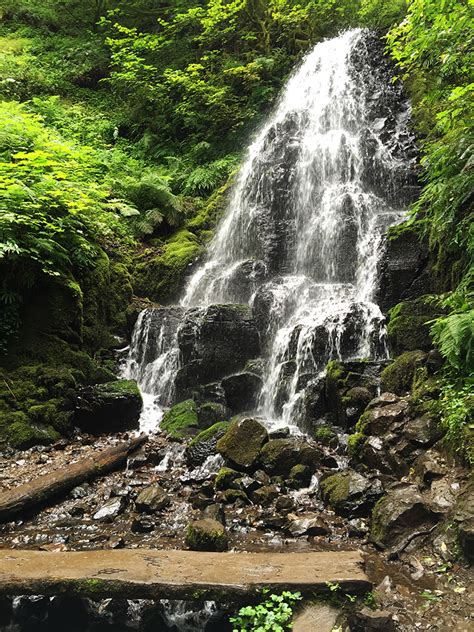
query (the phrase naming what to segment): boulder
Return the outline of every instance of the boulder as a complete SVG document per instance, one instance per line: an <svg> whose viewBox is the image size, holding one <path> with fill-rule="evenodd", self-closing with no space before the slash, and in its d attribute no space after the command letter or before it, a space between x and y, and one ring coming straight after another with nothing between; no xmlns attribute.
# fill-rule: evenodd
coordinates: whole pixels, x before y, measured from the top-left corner
<svg viewBox="0 0 474 632"><path fill-rule="evenodd" d="M386 496L379 500L375 506L372 515L370 536L373 542L382 548L393 546L402 541L413 532L430 527L437 522L437 516L429 507L416 485L403 484L389 490Z"/></svg>
<svg viewBox="0 0 474 632"><path fill-rule="evenodd" d="M204 518L211 519L220 523L224 526L226 524L225 513L223 505L215 503L217 504L211 504L207 506L203 509L202 516Z"/></svg>
<svg viewBox="0 0 474 632"><path fill-rule="evenodd" d="M136 382L132 380L116 380L102 384L85 387L79 390L73 405L74 411L74 423L81 429L94 434L98 434L106 432L120 432L139 428L139 419L142 407L142 398Z"/></svg>
<svg viewBox="0 0 474 632"><path fill-rule="evenodd" d="M329 529L322 518L316 514L301 514L297 515L289 513L288 518L287 530L292 536L296 537L304 535L311 536L317 536L326 535L329 533Z"/></svg>
<svg viewBox="0 0 474 632"><path fill-rule="evenodd" d="M274 439L265 444L260 453L259 459L265 471L272 475L279 475L288 476L293 467L300 464L308 466L313 472L320 461L320 453L318 449L303 439L292 437L284 439Z"/></svg>
<svg viewBox="0 0 474 632"><path fill-rule="evenodd" d="M239 506L244 506L250 504L250 500L244 491L238 489L234 489L230 488L232 489L227 489L221 492L217 495L217 501L226 504L236 504Z"/></svg>
<svg viewBox="0 0 474 632"><path fill-rule="evenodd" d="M131 527L132 532L137 533L148 533L154 530L155 524L152 518L148 515L141 515L134 518L132 522Z"/></svg>
<svg viewBox="0 0 474 632"><path fill-rule="evenodd" d="M125 506L125 501L124 497L120 496L109 499L98 511L96 511L93 516L93 519L103 522L111 522L124 510Z"/></svg>
<svg viewBox="0 0 474 632"><path fill-rule="evenodd" d="M427 355L424 351L418 350L404 352L400 355L382 371L380 378L380 386L383 393L387 392L399 395L404 395L410 392L412 387L416 369L426 363Z"/></svg>
<svg viewBox="0 0 474 632"><path fill-rule="evenodd" d="M187 311L178 332L178 344L181 360L181 367L176 375L175 386L179 397L194 387L215 381L243 369L248 360L259 357L260 353L259 335L248 305L214 305L204 308L193 308Z"/></svg>
<svg viewBox="0 0 474 632"><path fill-rule="evenodd" d="M226 433L217 443L217 450L223 457L238 467L246 469L252 467L256 462L262 447L268 440L268 434L265 428L257 420L250 418L244 418L232 422Z"/></svg>
<svg viewBox="0 0 474 632"><path fill-rule="evenodd" d="M216 476L214 484L216 490L222 491L231 488L236 489L240 489L240 485L234 485L234 483L240 476L239 472L231 468L225 467L221 468Z"/></svg>
<svg viewBox="0 0 474 632"><path fill-rule="evenodd" d="M153 485L144 489L136 499L135 504L137 511L147 513L153 513L158 512L169 506L170 502L170 498L162 488L157 485Z"/></svg>
<svg viewBox="0 0 474 632"><path fill-rule="evenodd" d="M224 421L230 417L230 412L228 407L221 403L209 401L199 404L197 410L199 426L206 429L216 423Z"/></svg>
<svg viewBox="0 0 474 632"><path fill-rule="evenodd" d="M260 376L250 372L241 372L222 379L221 383L224 391L227 403L233 413L238 413L251 410L255 408L258 401L258 397L262 387L262 380Z"/></svg>
<svg viewBox="0 0 474 632"><path fill-rule="evenodd" d="M278 497L280 492L278 487L274 485L267 485L269 486L264 486L257 489L252 493L252 501L256 504L264 506L268 506Z"/></svg>
<svg viewBox="0 0 474 632"><path fill-rule="evenodd" d="M307 487L311 481L312 475L312 471L310 467L306 465L300 463L292 467L289 473L288 478L288 482L289 486L296 488L303 487Z"/></svg>
<svg viewBox="0 0 474 632"><path fill-rule="evenodd" d="M221 523L210 518L205 518L200 520L194 521L189 524L186 531L185 542L188 547L192 550L201 551L225 551L228 547L228 540L225 528Z"/></svg>
<svg viewBox="0 0 474 632"><path fill-rule="evenodd" d="M189 399L177 404L165 413L160 423L160 428L170 437L174 439L181 439L197 434L199 427L199 422L195 400Z"/></svg>
<svg viewBox="0 0 474 632"><path fill-rule="evenodd" d="M357 425L357 430L369 435L385 435L389 429L393 430L392 425L396 422L403 420L408 410L408 401L399 399L392 403L384 404L377 406L373 406L362 415Z"/></svg>
<svg viewBox="0 0 474 632"><path fill-rule="evenodd" d="M336 513L342 516L350 518L365 516L369 515L370 511L377 501L383 494L383 488L380 480L376 479L371 480L352 470L347 470L329 476L323 479L320 484L322 499L333 508Z"/></svg>
<svg viewBox="0 0 474 632"><path fill-rule="evenodd" d="M218 422L200 433L193 438L186 450L186 458L188 463L192 466L196 466L200 465L210 456L217 452L216 446L218 441L226 432L231 422Z"/></svg>
<svg viewBox="0 0 474 632"><path fill-rule="evenodd" d="M391 632L396 629L392 614L390 612L382 610L372 610L365 606L362 610L353 613L349 615L349 626L351 632L375 632L379 631L384 632Z"/></svg>
<svg viewBox="0 0 474 632"><path fill-rule="evenodd" d="M467 560L474 564L474 480L471 478L470 482L466 485L457 499L454 515L454 520L458 525L459 541L462 550Z"/></svg>

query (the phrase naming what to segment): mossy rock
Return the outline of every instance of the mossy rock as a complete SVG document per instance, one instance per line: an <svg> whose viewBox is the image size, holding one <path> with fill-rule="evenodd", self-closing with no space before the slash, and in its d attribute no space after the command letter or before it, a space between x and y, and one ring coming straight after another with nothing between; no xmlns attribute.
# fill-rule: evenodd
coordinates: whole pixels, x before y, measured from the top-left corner
<svg viewBox="0 0 474 632"><path fill-rule="evenodd" d="M256 462L262 447L268 440L268 434L265 428L256 420L249 418L233 420L226 433L217 443L217 449L220 454L238 467L245 468L251 468Z"/></svg>
<svg viewBox="0 0 474 632"><path fill-rule="evenodd" d="M426 358L426 353L420 350L408 351L395 358L395 360L382 371L380 380L381 392L389 392L398 395L403 395L411 391L416 370L423 362Z"/></svg>
<svg viewBox="0 0 474 632"><path fill-rule="evenodd" d="M216 423L202 431L197 434L191 441L189 445L192 446L196 446L201 443L206 442L206 443L215 437L219 437L224 435L231 423L227 421L222 421Z"/></svg>
<svg viewBox="0 0 474 632"><path fill-rule="evenodd" d="M208 427L219 422L221 422L230 416L227 408L222 404L215 402L206 402L199 405L198 412L199 423L201 427Z"/></svg>
<svg viewBox="0 0 474 632"><path fill-rule="evenodd" d="M186 229L181 229L165 242L161 248L159 254L153 255L150 251L142 256L143 261L136 264L133 282L135 294L146 297L159 302L167 302L178 294L189 265L203 252L203 248L195 234Z"/></svg>
<svg viewBox="0 0 474 632"><path fill-rule="evenodd" d="M60 434L51 426L38 425L30 423L27 417L22 413L14 413L13 416L14 421L8 425L6 436L11 446L20 449L26 449L36 445L48 445L55 442L60 438Z"/></svg>
<svg viewBox="0 0 474 632"><path fill-rule="evenodd" d="M138 428L138 422L143 402L137 383L133 380L116 380L84 388L80 390L74 403L74 423L82 429L95 434L106 432L130 430Z"/></svg>
<svg viewBox="0 0 474 632"><path fill-rule="evenodd" d="M315 470L321 456L320 452L306 441L292 437L287 438L273 439L264 445L260 453L259 459L265 471L272 475L278 475L287 476L293 467L300 464L309 466L313 472Z"/></svg>
<svg viewBox="0 0 474 632"><path fill-rule="evenodd" d="M320 484L322 498L338 514L347 517L354 517L367 515L376 502L383 495L383 488L381 483L378 479L370 480L353 470L349 469L329 476L323 479Z"/></svg>
<svg viewBox="0 0 474 632"><path fill-rule="evenodd" d="M168 411L164 415L160 423L160 428L170 437L174 439L181 439L196 435L199 428L199 423L196 402L191 399L179 403L174 406Z"/></svg>
<svg viewBox="0 0 474 632"><path fill-rule="evenodd" d="M224 526L215 520L209 518L205 518L191 523L186 530L185 543L191 550L200 551L225 551L228 547L228 541L226 532Z"/></svg>
<svg viewBox="0 0 474 632"><path fill-rule="evenodd" d="M347 450L350 457L356 458L360 451L363 444L365 443L366 437L362 432L355 432L348 437L347 444Z"/></svg>
<svg viewBox="0 0 474 632"><path fill-rule="evenodd" d="M225 490L231 488L234 481L242 475L239 472L231 468L226 467L222 467L219 471L215 478L214 485L216 490Z"/></svg>
<svg viewBox="0 0 474 632"><path fill-rule="evenodd" d="M423 296L413 300L401 302L391 309L389 313L390 317L387 329L388 338L391 346L395 353L402 353L406 351L422 350L426 351L432 348L433 344L430 334L430 321L442 315L440 308L429 302L429 296Z"/></svg>

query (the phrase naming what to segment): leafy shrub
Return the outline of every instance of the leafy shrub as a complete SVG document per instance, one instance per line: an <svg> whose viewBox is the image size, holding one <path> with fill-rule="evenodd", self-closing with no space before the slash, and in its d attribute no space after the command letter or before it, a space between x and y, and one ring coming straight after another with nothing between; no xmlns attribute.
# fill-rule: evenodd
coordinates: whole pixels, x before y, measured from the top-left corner
<svg viewBox="0 0 474 632"><path fill-rule="evenodd" d="M272 594L259 604L255 606L246 606L240 609L237 616L231 618L230 620L233 625L233 632L284 632L291 629L291 621L293 614L293 606L302 598L299 592L284 591L280 595ZM263 590L263 595L267 594L269 590Z"/></svg>

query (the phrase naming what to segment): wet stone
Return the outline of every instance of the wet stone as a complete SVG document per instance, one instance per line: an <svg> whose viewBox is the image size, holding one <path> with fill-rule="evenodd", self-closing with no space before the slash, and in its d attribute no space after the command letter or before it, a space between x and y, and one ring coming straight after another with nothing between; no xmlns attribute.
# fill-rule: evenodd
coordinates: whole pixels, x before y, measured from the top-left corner
<svg viewBox="0 0 474 632"><path fill-rule="evenodd" d="M267 506L271 504L279 495L280 491L278 487L274 485L269 485L261 487L253 492L252 496L252 500L255 504L259 504L263 506Z"/></svg>
<svg viewBox="0 0 474 632"><path fill-rule="evenodd" d="M360 611L352 614L349 618L349 623L351 632L375 632L379 631L388 632L392 632L395 628L393 618L390 612L378 610L371 610L366 607Z"/></svg>
<svg viewBox="0 0 474 632"><path fill-rule="evenodd" d="M329 533L329 529L323 520L317 514L304 514L300 515L288 514L288 525L287 530L292 536L296 537L304 535L311 536L317 536L326 535Z"/></svg>
<svg viewBox="0 0 474 632"><path fill-rule="evenodd" d="M228 547L228 541L225 527L219 522L210 518L206 518L201 520L195 521L189 524L186 531L185 542L188 547L192 550L203 551L225 551Z"/></svg>
<svg viewBox="0 0 474 632"><path fill-rule="evenodd" d="M145 515L141 515L134 518L132 522L131 528L132 532L137 533L148 533L154 530L155 526L154 522L151 516Z"/></svg>
<svg viewBox="0 0 474 632"><path fill-rule="evenodd" d="M125 506L125 501L124 497L114 497L109 500L93 515L93 519L104 522L111 522L124 510Z"/></svg>
<svg viewBox="0 0 474 632"><path fill-rule="evenodd" d="M151 513L159 512L170 505L170 499L166 493L161 487L155 485L146 488L140 493L135 502L136 509L140 512Z"/></svg>

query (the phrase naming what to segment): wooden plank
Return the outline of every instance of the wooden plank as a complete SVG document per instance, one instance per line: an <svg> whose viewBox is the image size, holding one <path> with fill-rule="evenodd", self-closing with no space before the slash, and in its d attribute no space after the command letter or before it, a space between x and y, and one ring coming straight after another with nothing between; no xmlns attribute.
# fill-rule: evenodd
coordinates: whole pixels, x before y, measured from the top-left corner
<svg viewBox="0 0 474 632"><path fill-rule="evenodd" d="M327 582L337 582L344 591L359 592L369 590L371 585L363 569L363 560L360 551L287 553L261 552L257 553L235 552L218 553L171 550L124 549L75 552L49 552L17 550L0 550L0 594L7 595L32 594L53 595L66 593L100 598L111 597L162 599L199 599L234 600L255 595L265 586L274 591L291 590L307 594L314 591L327 590Z"/></svg>
<svg viewBox="0 0 474 632"><path fill-rule="evenodd" d="M67 493L82 482L94 479L124 464L129 454L136 449L147 440L147 435L141 435L135 438L99 452L94 452L77 462L39 477L30 482L0 493L0 522L5 522L15 517L19 514L24 514L40 508Z"/></svg>

